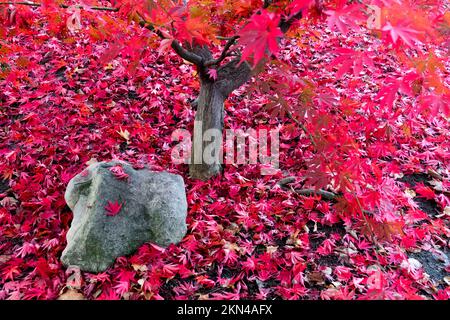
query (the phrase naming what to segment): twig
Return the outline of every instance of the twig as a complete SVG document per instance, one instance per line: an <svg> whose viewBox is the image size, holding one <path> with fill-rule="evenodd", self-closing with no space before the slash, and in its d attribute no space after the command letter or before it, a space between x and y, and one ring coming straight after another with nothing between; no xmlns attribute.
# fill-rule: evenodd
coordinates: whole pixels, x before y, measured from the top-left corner
<svg viewBox="0 0 450 320"><path fill-rule="evenodd" d="M238 37L239 39L239 36L226 37L222 36L217 36L215 37L219 40L230 40L235 37Z"/></svg>
<svg viewBox="0 0 450 320"><path fill-rule="evenodd" d="M327 191L320 189L317 190L313 189L293 189L297 194L305 196L321 196L323 199L328 200L335 200L338 196L338 195L332 192Z"/></svg>
<svg viewBox="0 0 450 320"><path fill-rule="evenodd" d="M338 196L338 194L320 189L317 190L313 189L299 189L289 188L287 185L291 183L295 182L295 177L290 176L282 179L278 181L278 185L284 190L291 190L295 192L300 195L307 196L315 196L320 195L323 199L328 200L335 200Z"/></svg>

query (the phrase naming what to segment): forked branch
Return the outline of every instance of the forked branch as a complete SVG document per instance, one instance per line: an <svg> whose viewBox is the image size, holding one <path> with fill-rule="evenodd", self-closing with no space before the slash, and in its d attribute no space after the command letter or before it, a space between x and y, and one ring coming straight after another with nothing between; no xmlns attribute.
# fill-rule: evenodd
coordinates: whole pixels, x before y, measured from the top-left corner
<svg viewBox="0 0 450 320"><path fill-rule="evenodd" d="M222 51L221 55L216 59L210 60L206 62L205 62L204 66L207 67L215 65L219 65L228 55L230 47L232 46L239 37L240 36L235 35L234 37L228 38L228 40Z"/></svg>

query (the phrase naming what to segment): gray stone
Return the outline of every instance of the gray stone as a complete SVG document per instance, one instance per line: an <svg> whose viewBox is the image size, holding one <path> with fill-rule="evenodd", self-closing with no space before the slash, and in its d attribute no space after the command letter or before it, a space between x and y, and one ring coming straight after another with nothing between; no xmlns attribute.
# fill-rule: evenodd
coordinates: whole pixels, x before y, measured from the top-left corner
<svg viewBox="0 0 450 320"><path fill-rule="evenodd" d="M144 243L149 242L165 247L172 243L177 243L182 240L187 231L186 221L187 205L184 182L181 176L164 172L153 172L147 169L136 170L130 165L121 161L93 163L84 171L77 175L69 182L65 195L65 200L73 212L73 220L67 235L67 246L63 251L61 259L65 266L74 265L85 271L100 272L106 269L119 257L132 253ZM122 203L122 207L118 214L110 217L106 208L108 201ZM119 179L108 169L119 164L128 176L127 180Z"/></svg>

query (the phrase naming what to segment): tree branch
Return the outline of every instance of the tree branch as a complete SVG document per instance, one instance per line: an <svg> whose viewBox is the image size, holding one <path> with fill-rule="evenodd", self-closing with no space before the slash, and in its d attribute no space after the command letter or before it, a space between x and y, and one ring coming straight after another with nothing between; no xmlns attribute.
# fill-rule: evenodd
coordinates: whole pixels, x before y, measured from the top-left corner
<svg viewBox="0 0 450 320"><path fill-rule="evenodd" d="M82 9L87 8L92 10L107 11L117 12L119 10L118 8L110 7L103 7L95 6L89 7L91 6L86 7L81 5L73 5L73 6L65 4L60 4L59 7L64 8L74 7ZM0 2L0 5L25 5L35 7L41 7L42 5L43 4L30 2L22 1L20 2Z"/></svg>
<svg viewBox="0 0 450 320"><path fill-rule="evenodd" d="M284 178L280 180L279 180L277 184L283 189L287 188L287 185L295 182L296 178L292 176L289 176Z"/></svg>
<svg viewBox="0 0 450 320"><path fill-rule="evenodd" d="M312 189L298 189L290 188L289 189L288 184L295 182L295 177L288 177L281 179L278 183L278 185L284 190L291 190L295 192L300 195L307 196L311 196L318 195L322 197L323 199L328 200L334 200L339 196L336 193L319 189L318 190Z"/></svg>
<svg viewBox="0 0 450 320"><path fill-rule="evenodd" d="M216 80L216 84L220 89L221 92L224 97L228 97L234 90L238 88L249 80L252 74L252 70L250 66L246 61L240 62L240 57L232 60L218 69L218 79Z"/></svg>
<svg viewBox="0 0 450 320"><path fill-rule="evenodd" d="M184 48L181 45L177 40L173 39L172 43L171 44L172 49L182 58L187 61L193 63L198 66L202 66L203 62L203 58L195 53ZM167 39L163 32L155 28L154 25L148 22L138 13L138 17L139 16L141 20L139 23L140 26L146 28L151 31L155 33L162 39Z"/></svg>
<svg viewBox="0 0 450 320"><path fill-rule="evenodd" d="M182 47L180 43L176 40L174 39L172 42L171 46L177 54L185 60L186 60L200 67L203 66L203 58L200 56Z"/></svg>
<svg viewBox="0 0 450 320"><path fill-rule="evenodd" d="M207 61L204 64L205 67L207 67L220 64L228 55L228 51L234 43L241 36L235 35L231 37L224 37L216 36L220 40L228 40L219 58ZM301 10L295 14L293 14L290 18L286 19L281 19L280 24L279 22L279 27L283 33L286 33L292 25L294 23L298 20L302 18L302 10ZM263 6L264 9L268 7L272 4L273 0L265 0Z"/></svg>
<svg viewBox="0 0 450 320"><path fill-rule="evenodd" d="M205 62L204 66L207 67L214 65L218 65L221 62L227 57L228 51L230 48L235 42L235 41L240 37L236 35L230 38L229 38L220 56L216 59L210 60L206 62Z"/></svg>
<svg viewBox="0 0 450 320"><path fill-rule="evenodd" d="M203 59L199 56L192 52L183 48L177 40L173 40L171 46L178 55L184 59L197 65L201 65L203 63ZM156 29L152 24L145 21L141 15L138 16L142 19L139 23L142 27L144 27L157 34L161 39L167 39L161 31ZM39 3L30 2L22 1L20 2L0 2L0 5L25 5L35 7L40 7L43 5ZM112 7L103 7L93 6L87 8L93 10L106 11L116 12L120 9ZM59 7L64 8L68 8L72 6L64 4L60 4ZM83 9L87 7L79 5L74 5L73 7Z"/></svg>
<svg viewBox="0 0 450 320"><path fill-rule="evenodd" d="M272 3L272 0L264 0L263 7L265 9L269 7Z"/></svg>
<svg viewBox="0 0 450 320"><path fill-rule="evenodd" d="M291 18L285 19L281 19L279 26L280 30L284 33L286 33L292 25L294 23L302 18L303 14L301 9L300 11L290 17Z"/></svg>
<svg viewBox="0 0 450 320"><path fill-rule="evenodd" d="M215 37L219 40L229 40L233 38L235 36L231 37L217 36Z"/></svg>

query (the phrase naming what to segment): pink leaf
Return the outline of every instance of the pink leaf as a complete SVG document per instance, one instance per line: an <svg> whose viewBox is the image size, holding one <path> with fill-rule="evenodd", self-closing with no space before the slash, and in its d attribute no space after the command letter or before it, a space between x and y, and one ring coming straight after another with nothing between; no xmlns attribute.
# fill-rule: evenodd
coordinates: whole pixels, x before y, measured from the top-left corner
<svg viewBox="0 0 450 320"><path fill-rule="evenodd" d="M393 44L396 44L399 38L406 44L411 47L413 46L412 40L413 41L417 41L417 39L415 35L419 34L420 32L402 24L398 24L394 26L392 25L388 22L383 28L382 31L389 32Z"/></svg>
<svg viewBox="0 0 450 320"><path fill-rule="evenodd" d="M117 166L114 166L109 169L118 180L127 180L129 176L123 169L124 168L120 165L115 165Z"/></svg>
<svg viewBox="0 0 450 320"><path fill-rule="evenodd" d="M207 72L211 79L216 80L217 80L217 69L215 69L211 68L207 70L209 71Z"/></svg>
<svg viewBox="0 0 450 320"><path fill-rule="evenodd" d="M162 55L168 51L172 44L173 40L174 39L162 39L159 47L158 50L157 49L159 55Z"/></svg>

